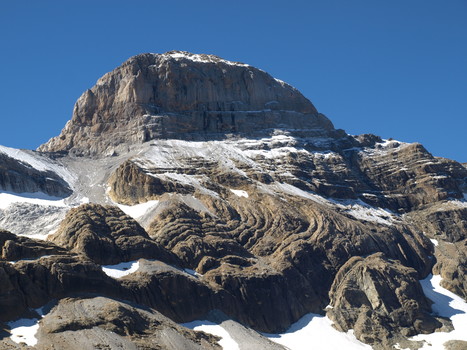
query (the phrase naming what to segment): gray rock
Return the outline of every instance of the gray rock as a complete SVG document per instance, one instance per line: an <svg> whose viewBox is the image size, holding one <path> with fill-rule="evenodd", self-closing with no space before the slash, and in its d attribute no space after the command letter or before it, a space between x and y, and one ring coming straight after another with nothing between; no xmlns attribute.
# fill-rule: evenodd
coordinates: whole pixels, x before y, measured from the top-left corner
<svg viewBox="0 0 467 350"><path fill-rule="evenodd" d="M35 348L39 350L92 350L96 349L119 350L161 349L168 350L188 349L186 350L221 349L217 342L219 338L200 332L192 331L178 325L155 310L121 301L100 297L95 298L73 299L62 299L40 322L40 326L37 336L38 342Z"/></svg>
<svg viewBox="0 0 467 350"><path fill-rule="evenodd" d="M171 253L153 241L139 224L116 207L93 204L84 204L79 207L70 209L57 232L49 237L50 241L75 253L83 255L99 264L115 264L125 261L136 260L140 258L149 258L162 260L171 263L178 263L178 259Z"/></svg>
<svg viewBox="0 0 467 350"><path fill-rule="evenodd" d="M61 134L40 147L41 151L72 151L79 154L113 154L121 143L140 143L157 138L191 138L206 134L222 135L234 133L248 133L273 128L307 129L318 134L326 134L334 129L331 123L325 116L318 113L313 105L303 95L290 85L275 79L265 72L250 66L227 61L211 55L195 55L184 52L170 52L163 54L143 54L132 57L113 71L103 76L92 89L85 92L76 103L71 120L63 130Z"/></svg>
<svg viewBox="0 0 467 350"><path fill-rule="evenodd" d="M366 343L373 344L388 348L398 342L401 336L405 337L414 335L418 333L432 333L435 329L443 327L442 322L430 315L430 303L424 295L415 270L402 265L397 261L389 260L379 253L365 258L356 257L349 260L339 271L330 290L331 308L326 313L335 323L336 328L342 331L353 329L357 338Z"/></svg>

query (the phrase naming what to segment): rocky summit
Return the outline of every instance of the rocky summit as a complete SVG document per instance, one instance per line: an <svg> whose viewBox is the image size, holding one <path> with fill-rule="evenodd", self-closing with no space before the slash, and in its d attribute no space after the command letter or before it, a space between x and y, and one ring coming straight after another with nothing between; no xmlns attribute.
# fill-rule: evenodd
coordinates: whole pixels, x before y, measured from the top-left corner
<svg viewBox="0 0 467 350"><path fill-rule="evenodd" d="M466 345L467 309L466 249L467 215L467 170L464 163L432 156L420 143L410 144L369 134L355 136L338 129L295 88L252 66L208 55L174 51L161 54L140 54L103 76L77 100L70 120L59 135L32 152L0 146L0 349L308 349L311 344L317 349L461 349Z"/></svg>

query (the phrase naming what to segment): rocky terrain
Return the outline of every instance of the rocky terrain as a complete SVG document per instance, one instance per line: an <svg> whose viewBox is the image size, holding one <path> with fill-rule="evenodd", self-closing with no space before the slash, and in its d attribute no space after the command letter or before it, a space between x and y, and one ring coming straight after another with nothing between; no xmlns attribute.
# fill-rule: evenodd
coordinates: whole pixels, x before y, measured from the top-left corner
<svg viewBox="0 0 467 350"><path fill-rule="evenodd" d="M77 100L72 117L60 134L33 152L0 147L0 295L1 349L265 349L306 348L282 344L278 335L311 314L333 325L336 338L342 334L356 346L369 345L375 349L420 348L431 345L417 336L431 334L451 334L446 349L462 348L464 339L455 316L466 312L443 313L420 281L439 274L443 288L466 300L467 168L456 161L434 157L420 144L409 144L368 134L352 136L337 128L296 89L256 68L214 56L175 52L136 55L103 77ZM23 324L29 324L30 338L15 336Z"/></svg>

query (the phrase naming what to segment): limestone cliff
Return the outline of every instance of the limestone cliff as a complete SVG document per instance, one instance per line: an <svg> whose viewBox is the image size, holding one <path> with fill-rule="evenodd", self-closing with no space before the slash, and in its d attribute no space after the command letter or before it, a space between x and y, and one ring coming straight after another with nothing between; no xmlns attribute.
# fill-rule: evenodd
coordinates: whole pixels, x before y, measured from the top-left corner
<svg viewBox="0 0 467 350"><path fill-rule="evenodd" d="M123 148L121 144L130 143L139 143L158 138L203 138L209 133L211 137L222 137L226 134L249 133L274 128L308 129L316 133L326 133L333 130L331 122L317 111L310 101L292 86L275 79L265 72L246 64L228 61L212 55L197 55L184 52L173 51L163 54L143 54L132 57L120 66L97 81L96 85L82 95L75 104L72 118L59 135L40 147L40 151L72 151L78 154L93 154L112 153Z"/></svg>

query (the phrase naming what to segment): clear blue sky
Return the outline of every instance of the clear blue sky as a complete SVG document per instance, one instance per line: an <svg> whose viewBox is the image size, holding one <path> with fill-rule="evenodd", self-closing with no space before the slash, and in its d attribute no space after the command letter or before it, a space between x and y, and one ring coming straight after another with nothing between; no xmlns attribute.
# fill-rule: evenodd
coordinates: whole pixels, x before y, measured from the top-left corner
<svg viewBox="0 0 467 350"><path fill-rule="evenodd" d="M260 68L296 87L339 127L352 134L371 133L404 141L423 143L432 154L467 162L467 0L384 0L222 1L201 0L197 1L84 0L78 1L0 0L0 145L20 148L34 148L56 135L70 118L75 100L100 77L133 55L145 52L160 53L175 49L199 53L210 53L232 60L241 61Z"/></svg>

